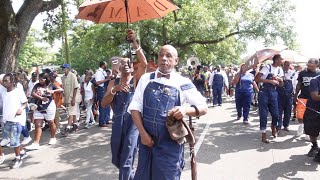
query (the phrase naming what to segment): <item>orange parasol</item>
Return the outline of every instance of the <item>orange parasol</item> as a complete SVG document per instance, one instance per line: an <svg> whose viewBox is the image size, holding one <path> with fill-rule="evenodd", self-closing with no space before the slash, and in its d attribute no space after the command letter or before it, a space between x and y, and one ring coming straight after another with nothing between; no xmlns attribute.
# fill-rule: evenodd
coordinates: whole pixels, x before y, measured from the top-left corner
<svg viewBox="0 0 320 180"><path fill-rule="evenodd" d="M88 0L81 4L80 6L78 15L75 17L78 19L83 19L92 21L96 23L119 22L124 22L131 23L143 20L154 19L163 17L169 13L175 10L180 9L174 4L168 0Z"/></svg>
<svg viewBox="0 0 320 180"><path fill-rule="evenodd" d="M169 0L87 0L82 4L80 6L78 15L75 17L78 19L90 20L96 23L119 22L127 22L127 27L129 30L129 23L145 20L159 18L163 17L169 13L175 10L180 9ZM129 40L128 47L129 51L128 56L132 62L131 44Z"/></svg>

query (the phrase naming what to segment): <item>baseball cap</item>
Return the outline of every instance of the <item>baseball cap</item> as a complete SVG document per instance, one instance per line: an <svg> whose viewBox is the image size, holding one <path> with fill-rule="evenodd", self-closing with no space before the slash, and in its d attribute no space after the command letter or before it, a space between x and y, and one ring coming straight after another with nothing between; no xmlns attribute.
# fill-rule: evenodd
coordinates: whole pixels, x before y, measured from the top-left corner
<svg viewBox="0 0 320 180"><path fill-rule="evenodd" d="M32 77L37 77L37 73L35 72L33 72L32 75Z"/></svg>
<svg viewBox="0 0 320 180"><path fill-rule="evenodd" d="M70 65L68 64L63 64L63 65L59 67L63 68L67 68L70 69Z"/></svg>

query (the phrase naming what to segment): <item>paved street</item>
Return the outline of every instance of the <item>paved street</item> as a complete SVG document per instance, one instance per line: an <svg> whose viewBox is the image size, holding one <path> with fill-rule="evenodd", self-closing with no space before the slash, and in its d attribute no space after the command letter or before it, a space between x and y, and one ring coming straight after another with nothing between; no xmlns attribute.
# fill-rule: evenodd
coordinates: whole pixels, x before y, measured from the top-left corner
<svg viewBox="0 0 320 180"><path fill-rule="evenodd" d="M196 129L196 137L198 141L196 148L198 167L198 180L213 180L220 179L233 180L247 179L251 180L258 179L266 180L281 179L319 179L319 169L318 164L313 162L312 159L305 155L309 150L310 146L309 142L305 141L304 137L296 137L297 122L292 123L290 132L281 132L280 136L275 139L271 138L271 144L265 144L260 141L259 122L257 113L257 109L253 108L251 115L250 125L243 125L241 121L236 121L236 112L234 102L230 102L224 103L222 107L210 107L209 113L197 120ZM14 157L13 150L6 148L7 160L0 167L0 179L102 179L113 180L117 179L117 169L111 164L110 147L110 140L111 128L101 129L97 127L93 127L88 130L81 130L65 138L59 138L57 144L51 147L46 144L49 142L48 131L44 132L44 136L41 141L42 149L29 152L29 157L25 159L20 169L9 169L9 165ZM185 147L185 157L186 163L181 180L190 180L190 164L188 152L189 148L187 144Z"/></svg>

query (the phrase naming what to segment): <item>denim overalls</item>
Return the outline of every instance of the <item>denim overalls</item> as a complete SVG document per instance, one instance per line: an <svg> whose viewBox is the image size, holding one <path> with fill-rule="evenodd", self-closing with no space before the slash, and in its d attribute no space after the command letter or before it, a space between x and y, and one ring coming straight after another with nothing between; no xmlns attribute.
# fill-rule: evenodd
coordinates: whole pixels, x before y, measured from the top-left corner
<svg viewBox="0 0 320 180"><path fill-rule="evenodd" d="M134 178L134 171L133 167L134 159L137 149L138 130L133 121L131 115L126 111L132 99L134 93L133 82L133 77L130 83L130 91L129 93L118 91L114 97L112 104L113 114L113 120L111 140L112 162L119 170L119 180L130 180ZM121 78L116 78L114 85L118 85Z"/></svg>
<svg viewBox="0 0 320 180"><path fill-rule="evenodd" d="M243 120L247 122L250 110L250 106L252 101L253 95L253 87L254 75L253 75L250 73L246 74L241 74L239 82L236 84L235 95L235 99L237 112L237 116L241 118L243 114Z"/></svg>
<svg viewBox="0 0 320 180"><path fill-rule="evenodd" d="M276 86L275 86L270 83L264 83L260 89L260 91L258 97L259 114L260 118L260 130L266 130L268 113L268 108L270 112L270 113L272 117L272 125L276 127L278 123L279 118L278 105L278 94L276 90ZM269 73L266 78L272 80L273 76L271 72L271 65L269 65ZM280 73L280 69L279 68L278 74Z"/></svg>
<svg viewBox="0 0 320 180"><path fill-rule="evenodd" d="M152 138L154 142L154 146L150 148L142 144L140 137L138 141L139 145L139 155L137 171L134 180L179 180L184 164L184 145L179 145L176 141L172 140L166 127L166 120L168 111L172 109L173 107L181 105L180 100L180 93L178 89L174 87L161 84L153 81L156 73L151 73L150 78L151 80L144 90L143 103L143 125L145 129ZM196 87L191 83L180 86L181 91Z"/></svg>
<svg viewBox="0 0 320 180"><path fill-rule="evenodd" d="M222 93L224 81L222 74L218 73L220 74L215 73L217 74L214 74L214 77L212 83L213 99L213 105L216 105L218 103L220 106L222 103Z"/></svg>
<svg viewBox="0 0 320 180"><path fill-rule="evenodd" d="M284 86L282 87L277 87L278 95L278 100L279 116L279 120L278 129L281 129L282 125L285 127L288 127L289 125L291 115L293 100L293 87L292 80L295 75L295 73L293 73L292 76L291 75L289 79L284 79ZM283 121L282 120L282 113L284 114Z"/></svg>

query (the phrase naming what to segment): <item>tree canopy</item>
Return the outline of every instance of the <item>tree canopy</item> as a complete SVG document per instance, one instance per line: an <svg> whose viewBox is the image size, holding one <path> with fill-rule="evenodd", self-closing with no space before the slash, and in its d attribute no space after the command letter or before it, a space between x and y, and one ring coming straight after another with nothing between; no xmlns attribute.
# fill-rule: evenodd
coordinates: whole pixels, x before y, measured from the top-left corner
<svg viewBox="0 0 320 180"><path fill-rule="evenodd" d="M292 15L295 9L290 0L261 0L257 1L251 0L174 0L173 2L179 6L179 10L161 19L143 21L132 24L130 28L135 30L146 55L149 60L156 60L157 53L160 47L165 44L170 44L177 48L181 60L180 64L185 66L185 61L192 56L198 57L202 64L225 64L238 63L241 55L246 51L246 43L251 40L259 40L264 42L265 47L276 43L280 40L291 49L297 48L295 36L294 20ZM126 25L119 23L95 24L80 20L75 20L69 17L70 26L69 33L71 60L73 68L82 71L89 68L96 69L99 61L108 59L113 56L126 55L126 43L125 38L126 32ZM54 31L55 26L51 26L48 31L53 32L50 37L60 38L59 32ZM64 61L64 57L59 54L57 58L59 62ZM78 6L80 1L76 1Z"/></svg>

